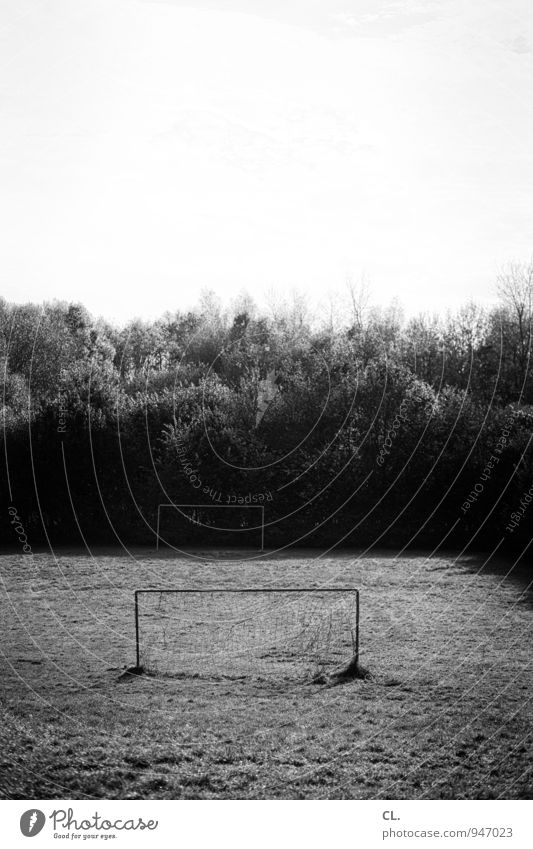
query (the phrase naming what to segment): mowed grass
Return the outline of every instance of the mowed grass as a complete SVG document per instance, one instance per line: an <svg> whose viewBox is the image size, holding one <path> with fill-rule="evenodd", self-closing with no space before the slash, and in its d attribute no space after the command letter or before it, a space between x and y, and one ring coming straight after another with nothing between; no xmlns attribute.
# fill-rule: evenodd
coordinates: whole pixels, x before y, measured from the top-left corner
<svg viewBox="0 0 533 849"><path fill-rule="evenodd" d="M237 560L213 553L186 558L144 550L122 553L95 550L91 555L66 551L53 555L0 555L0 625L3 657L0 729L0 794L5 798L459 798L530 798L533 763L530 658L532 609L526 581L505 563L485 563L482 558L342 554L320 558L313 552ZM203 677L123 676L124 670L135 662L133 591L137 588L272 586L358 586L361 591L361 660L373 677L330 687L303 683L289 686Z"/></svg>

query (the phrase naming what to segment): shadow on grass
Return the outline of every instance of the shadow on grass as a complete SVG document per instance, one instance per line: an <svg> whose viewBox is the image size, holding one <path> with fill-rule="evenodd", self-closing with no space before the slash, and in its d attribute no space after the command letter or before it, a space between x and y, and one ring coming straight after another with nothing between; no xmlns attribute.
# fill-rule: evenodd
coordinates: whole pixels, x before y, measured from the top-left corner
<svg viewBox="0 0 533 849"><path fill-rule="evenodd" d="M520 593L519 600L523 601L533 607L533 555L528 551L523 556L509 554L505 555L477 554L470 554L463 556L457 560L457 565L466 569L469 573L481 576L488 575L498 578L500 582L516 586Z"/></svg>

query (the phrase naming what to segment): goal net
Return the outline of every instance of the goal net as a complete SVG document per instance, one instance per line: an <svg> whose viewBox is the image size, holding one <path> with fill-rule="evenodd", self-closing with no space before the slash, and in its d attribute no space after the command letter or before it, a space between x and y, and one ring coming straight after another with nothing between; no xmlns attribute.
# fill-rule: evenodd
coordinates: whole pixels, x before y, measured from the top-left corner
<svg viewBox="0 0 533 849"><path fill-rule="evenodd" d="M138 590L135 594L137 668L154 674L213 679L275 678L279 680L308 680L358 658L359 646L359 594L355 588L339 588L258 589Z"/></svg>
<svg viewBox="0 0 533 849"><path fill-rule="evenodd" d="M170 504L158 504L156 534L157 538L156 545L157 549L164 545L181 549L199 547L220 547L235 548L244 547L263 550L265 530L264 505L189 504Z"/></svg>

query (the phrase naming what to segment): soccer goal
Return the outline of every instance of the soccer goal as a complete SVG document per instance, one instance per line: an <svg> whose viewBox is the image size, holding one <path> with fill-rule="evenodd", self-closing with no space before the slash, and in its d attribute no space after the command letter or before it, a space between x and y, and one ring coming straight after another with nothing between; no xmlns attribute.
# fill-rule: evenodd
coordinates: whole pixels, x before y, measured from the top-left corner
<svg viewBox="0 0 533 849"><path fill-rule="evenodd" d="M264 550L265 534L265 505L191 504L158 504L156 532L156 547L158 551L161 544L178 547L199 545L207 547L221 545L228 547L246 547Z"/></svg>
<svg viewBox="0 0 533 849"><path fill-rule="evenodd" d="M148 589L135 591L136 669L156 674L216 680L233 679L308 680L351 662L357 664L359 656L359 591L353 587L327 588L289 588L273 587L260 589Z"/></svg>

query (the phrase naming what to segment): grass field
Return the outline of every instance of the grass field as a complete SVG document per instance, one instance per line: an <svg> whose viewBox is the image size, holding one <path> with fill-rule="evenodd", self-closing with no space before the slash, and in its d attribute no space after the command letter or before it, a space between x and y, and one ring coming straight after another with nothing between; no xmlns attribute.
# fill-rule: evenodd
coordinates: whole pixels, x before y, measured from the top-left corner
<svg viewBox="0 0 533 849"><path fill-rule="evenodd" d="M3 798L530 798L533 768L530 651L533 616L527 580L503 562L486 564L481 558L360 556L346 553L319 559L311 551L242 562L212 555L178 559L169 553L137 550L129 554L95 550L91 555L66 551L25 557L7 554L0 556L0 626L3 656L0 735L1 744L0 791ZM361 590L361 660L373 677L328 688L303 682L289 687L225 678L122 675L135 661L133 590L151 587L265 586L272 583L283 586L355 585Z"/></svg>

